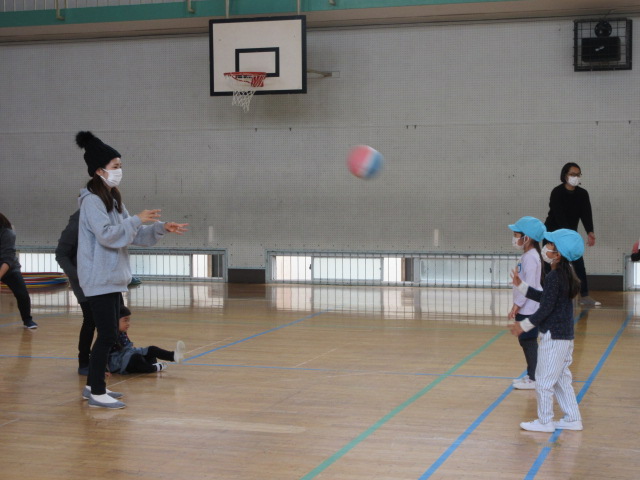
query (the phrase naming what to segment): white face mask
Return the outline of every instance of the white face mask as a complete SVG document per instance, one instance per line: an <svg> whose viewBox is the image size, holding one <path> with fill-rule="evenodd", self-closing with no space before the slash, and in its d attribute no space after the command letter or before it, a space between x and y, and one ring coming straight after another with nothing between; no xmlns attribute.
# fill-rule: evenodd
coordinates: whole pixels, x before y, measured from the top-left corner
<svg viewBox="0 0 640 480"><path fill-rule="evenodd" d="M517 249L521 251L524 247L524 240L522 245L518 243L521 238L524 238L522 237L512 237L512 246Z"/></svg>
<svg viewBox="0 0 640 480"><path fill-rule="evenodd" d="M113 170L104 170L108 176L107 178L101 176L104 182L110 187L116 187L121 183L123 173L121 168Z"/></svg>
<svg viewBox="0 0 640 480"><path fill-rule="evenodd" d="M572 186L574 187L578 186L581 182L581 181L580 177L574 176L568 176L567 179L567 183Z"/></svg>
<svg viewBox="0 0 640 480"><path fill-rule="evenodd" d="M548 252L552 252L546 245L542 248L541 252L541 256L543 260L547 263L552 264L554 261L554 259L548 257L547 254Z"/></svg>

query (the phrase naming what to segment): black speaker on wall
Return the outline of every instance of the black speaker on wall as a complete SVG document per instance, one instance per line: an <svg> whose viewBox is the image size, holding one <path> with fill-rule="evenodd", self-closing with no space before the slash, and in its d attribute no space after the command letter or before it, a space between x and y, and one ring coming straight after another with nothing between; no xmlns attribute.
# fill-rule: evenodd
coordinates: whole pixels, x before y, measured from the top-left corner
<svg viewBox="0 0 640 480"><path fill-rule="evenodd" d="M602 19L578 20L574 21L574 71L630 70L632 66L632 20L624 18Z"/></svg>

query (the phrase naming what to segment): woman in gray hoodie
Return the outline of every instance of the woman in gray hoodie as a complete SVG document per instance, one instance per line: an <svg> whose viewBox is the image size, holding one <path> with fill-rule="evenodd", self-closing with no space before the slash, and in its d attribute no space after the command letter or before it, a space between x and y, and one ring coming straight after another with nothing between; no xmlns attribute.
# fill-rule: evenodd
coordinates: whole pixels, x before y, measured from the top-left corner
<svg viewBox="0 0 640 480"><path fill-rule="evenodd" d="M77 259L77 269L80 285L88 300L97 330L97 336L91 351L88 380L82 397L88 400L90 406L110 408L122 408L126 405L118 400L123 394L106 390L105 373L110 349L116 343L120 316L121 294L127 291L131 278L128 245L152 246L167 232L181 234L186 231L187 224L159 222L160 210L145 210L131 217L124 205L118 188L122 175L122 163L120 153L100 140L91 133L87 131L76 134L76 144L85 150L84 157L91 179L81 193L79 199L80 212ZM142 225L148 222L154 222L149 225Z"/></svg>

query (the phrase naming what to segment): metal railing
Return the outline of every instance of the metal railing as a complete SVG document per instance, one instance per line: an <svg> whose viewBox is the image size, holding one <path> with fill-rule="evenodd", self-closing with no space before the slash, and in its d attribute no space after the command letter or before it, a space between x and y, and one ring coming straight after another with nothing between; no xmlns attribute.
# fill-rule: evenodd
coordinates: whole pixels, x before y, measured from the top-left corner
<svg viewBox="0 0 640 480"><path fill-rule="evenodd" d="M132 274L137 277L144 279L184 281L212 281L225 282L227 278L227 251L223 249L200 249L142 248L133 247L129 249ZM55 260L55 247L39 247L21 246L18 250L23 272L37 273L42 272L63 272Z"/></svg>
<svg viewBox="0 0 640 480"><path fill-rule="evenodd" d="M509 272L517 265L518 255L510 254L487 254L477 253L461 254L439 253L375 252L280 251L268 251L267 280L274 283L296 283L354 285L402 285L446 287L493 288L511 288Z"/></svg>

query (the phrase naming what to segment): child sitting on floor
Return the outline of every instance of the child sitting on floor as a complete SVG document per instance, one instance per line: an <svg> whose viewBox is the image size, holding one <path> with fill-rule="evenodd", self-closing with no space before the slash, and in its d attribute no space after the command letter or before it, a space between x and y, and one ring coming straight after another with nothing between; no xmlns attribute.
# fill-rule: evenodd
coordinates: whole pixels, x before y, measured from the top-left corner
<svg viewBox="0 0 640 480"><path fill-rule="evenodd" d="M155 346L143 347L135 347L129 338L127 332L130 326L131 312L127 307L121 305L120 312L118 340L111 350L108 364L110 372L123 374L134 373L151 373L161 371L167 368L167 364L158 360L173 361L177 363L182 363L184 359L185 343L178 340L175 352L165 350Z"/></svg>

